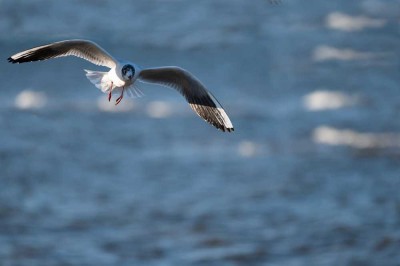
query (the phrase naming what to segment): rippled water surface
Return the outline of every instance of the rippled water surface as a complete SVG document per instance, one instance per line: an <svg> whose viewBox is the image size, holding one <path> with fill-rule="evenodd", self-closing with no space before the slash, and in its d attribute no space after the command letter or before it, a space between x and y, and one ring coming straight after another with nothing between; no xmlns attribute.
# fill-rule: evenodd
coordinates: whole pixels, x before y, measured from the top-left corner
<svg viewBox="0 0 400 266"><path fill-rule="evenodd" d="M68 1L64 3L46 0L32 1L1 0L0 4L1 102L0 110L0 265L328 265L400 265L400 124L399 120L400 90L400 0L323 1L212 0L192 1ZM235 127L235 133L223 133L206 124L194 114L179 93L162 87L143 85L144 98L126 99L117 108L86 79L83 69L102 70L80 59L68 58L31 64L11 65L5 59L16 52L41 44L68 38L92 39L116 56L132 60L142 66L178 65L189 70L203 81L224 106Z"/></svg>

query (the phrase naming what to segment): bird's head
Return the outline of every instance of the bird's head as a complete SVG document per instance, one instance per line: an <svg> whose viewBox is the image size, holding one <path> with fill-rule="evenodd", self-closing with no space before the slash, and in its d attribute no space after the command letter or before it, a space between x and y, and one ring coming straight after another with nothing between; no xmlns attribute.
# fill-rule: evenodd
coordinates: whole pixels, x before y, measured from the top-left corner
<svg viewBox="0 0 400 266"><path fill-rule="evenodd" d="M124 66L123 65L122 72L122 76L125 81L129 81L132 80L135 74L135 70L134 66L133 66L129 64L128 64Z"/></svg>

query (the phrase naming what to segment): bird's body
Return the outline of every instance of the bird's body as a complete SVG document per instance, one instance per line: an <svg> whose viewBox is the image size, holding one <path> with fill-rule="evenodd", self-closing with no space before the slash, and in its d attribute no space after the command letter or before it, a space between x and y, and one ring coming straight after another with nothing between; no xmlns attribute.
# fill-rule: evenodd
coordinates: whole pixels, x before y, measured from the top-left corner
<svg viewBox="0 0 400 266"><path fill-rule="evenodd" d="M131 62L116 59L98 45L93 42L85 40L66 40L33 48L16 54L8 58L9 62L14 63L20 63L43 60L66 56L76 56L89 61L94 64L104 66L111 69L107 72L85 70L87 78L98 88L103 92L108 94L108 99L111 100L112 93L118 93L120 96L115 100L118 105L124 96L126 90L130 96L141 96L142 94L136 85L138 80L142 82L154 83L174 88L184 96L193 110L201 117L220 130L229 132L234 130L232 123L223 108L215 98L204 86L199 80L186 70L178 67L168 67L150 68L144 69Z"/></svg>
<svg viewBox="0 0 400 266"><path fill-rule="evenodd" d="M112 93L122 94L123 90L128 92L128 94L132 97L144 95L135 85L136 80L137 80L141 69L133 63L126 61L121 62L116 62L116 66L112 68L107 72L94 71L85 69L87 78L92 83L99 89L104 93L108 93L109 97L109 101L111 98ZM118 104L122 98L118 101L115 103ZM123 78L125 74L127 78Z"/></svg>

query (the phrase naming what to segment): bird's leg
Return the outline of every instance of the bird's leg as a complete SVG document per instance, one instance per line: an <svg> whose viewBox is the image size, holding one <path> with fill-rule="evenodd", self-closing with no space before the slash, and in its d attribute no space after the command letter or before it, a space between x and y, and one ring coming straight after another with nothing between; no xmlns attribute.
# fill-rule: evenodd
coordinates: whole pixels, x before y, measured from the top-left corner
<svg viewBox="0 0 400 266"><path fill-rule="evenodd" d="M111 94L113 85L113 82L111 82L111 84L108 96L108 100L110 103L111 98Z"/></svg>
<svg viewBox="0 0 400 266"><path fill-rule="evenodd" d="M125 88L123 85L121 94L116 100L116 101L115 105L118 105L121 101L123 99L124 89Z"/></svg>

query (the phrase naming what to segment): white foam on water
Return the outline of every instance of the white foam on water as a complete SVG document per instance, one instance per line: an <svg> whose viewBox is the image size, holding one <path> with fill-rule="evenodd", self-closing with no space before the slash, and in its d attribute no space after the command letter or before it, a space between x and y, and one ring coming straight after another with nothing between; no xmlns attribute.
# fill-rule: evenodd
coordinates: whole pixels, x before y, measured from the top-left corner
<svg viewBox="0 0 400 266"><path fill-rule="evenodd" d="M355 148L363 149L370 148L381 148L400 147L400 133L364 133L349 129L338 129L333 127L325 126L320 126L313 130L312 136L312 140L316 143L329 145L336 146L347 146Z"/></svg>
<svg viewBox="0 0 400 266"><path fill-rule="evenodd" d="M338 30L350 32L355 31L360 31L369 28L380 28L386 25L386 19L376 19L365 16L352 16L339 12L331 12L326 18L325 23L328 28Z"/></svg>
<svg viewBox="0 0 400 266"><path fill-rule="evenodd" d="M246 140L242 141L238 144L237 149L238 154L243 157L253 157L260 153L260 149L254 141L253 141Z"/></svg>
<svg viewBox="0 0 400 266"><path fill-rule="evenodd" d="M38 109L42 108L46 105L47 101L47 98L45 94L46 93L29 90L25 90L21 92L16 96L14 104L16 108L21 109Z"/></svg>
<svg viewBox="0 0 400 266"><path fill-rule="evenodd" d="M346 61L351 60L355 60L370 59L376 56L376 54L369 52L363 52L348 48L338 48L330 46L324 45L320 45L315 48L312 56L314 61L319 62L324 61L335 60Z"/></svg>
<svg viewBox="0 0 400 266"><path fill-rule="evenodd" d="M306 110L311 111L320 111L324 110L337 109L345 107L354 105L357 101L356 97L349 95L343 93L338 91L321 90L317 90L304 96L303 99L303 105Z"/></svg>
<svg viewBox="0 0 400 266"><path fill-rule="evenodd" d="M162 101L152 101L154 102L150 102L147 106L146 111L149 116L153 118L160 118L158 119L165 118L171 116L172 112L172 107L169 103Z"/></svg>

